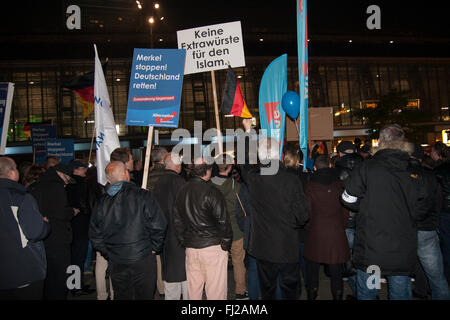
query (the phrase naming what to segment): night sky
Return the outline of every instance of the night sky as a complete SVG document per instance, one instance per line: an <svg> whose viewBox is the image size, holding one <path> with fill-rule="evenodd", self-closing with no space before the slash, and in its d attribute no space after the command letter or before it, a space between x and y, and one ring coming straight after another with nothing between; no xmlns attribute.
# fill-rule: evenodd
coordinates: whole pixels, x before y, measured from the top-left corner
<svg viewBox="0 0 450 320"><path fill-rule="evenodd" d="M115 38L122 34L147 34L149 27L144 18L150 15L149 9L151 1L143 0L144 8L141 12L141 25L139 25L139 14L135 0L41 0L22 0L18 1L3 1L0 13L0 60L19 59L86 58L92 55L90 42L96 41L101 49L103 46L110 56L127 57L134 46L143 46L140 42L131 39L126 47ZM310 48L310 56L344 55L425 56L448 57L450 50L449 13L444 1L431 0L426 1L334 0L308 0L308 32L311 39ZM229 0L225 1L211 0L160 0L162 13L166 18L163 24L155 26L154 33L171 40L163 44L167 47L176 47L176 31L189 28L241 20L247 55L278 55L281 47L290 54L295 54L296 46L296 0L261 1L249 0ZM102 30L88 24L87 17L82 22L82 31L68 31L65 26L65 9L71 4L80 5L83 15L106 21ZM366 12L367 6L377 4L381 9L381 30L369 30L366 26L366 21L369 16ZM115 19L121 14L120 10L110 10L115 7L125 8L130 18L126 27L112 27L108 20ZM273 41L257 44L257 38L267 34L284 35L289 38L281 43ZM350 48L349 43L328 41L326 37L356 37ZM107 43L94 38L90 39L89 35L97 36L106 34L111 35L111 40ZM389 38L396 39L403 38L404 42L398 41L395 46L386 47L385 42ZM34 39L23 39L28 35L47 37L41 41ZM67 44L72 44L72 50L67 51ZM79 35L87 36L80 41ZM321 38L322 42L315 40Z"/></svg>

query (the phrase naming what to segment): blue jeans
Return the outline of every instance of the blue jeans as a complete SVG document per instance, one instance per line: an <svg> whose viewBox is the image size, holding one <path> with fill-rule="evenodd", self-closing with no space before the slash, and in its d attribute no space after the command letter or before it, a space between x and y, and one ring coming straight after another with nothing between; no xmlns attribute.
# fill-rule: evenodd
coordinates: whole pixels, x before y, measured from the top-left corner
<svg viewBox="0 0 450 320"><path fill-rule="evenodd" d="M247 268L248 275L248 288L249 300L258 300L260 294L259 281L257 267L256 259L253 257L247 254L248 264L248 270Z"/></svg>
<svg viewBox="0 0 450 320"><path fill-rule="evenodd" d="M389 300L412 300L411 282L411 278L408 276L386 276L388 281L389 289ZM369 289L367 286L367 281L371 275L357 268L357 275L356 273L357 283L357 300L376 300L377 296L377 289Z"/></svg>
<svg viewBox="0 0 450 320"><path fill-rule="evenodd" d="M436 231L418 231L418 257L428 279L431 290L433 300L449 300L450 296L448 284L444 274L442 254L440 250L439 238Z"/></svg>
<svg viewBox="0 0 450 320"><path fill-rule="evenodd" d="M440 242L442 253L444 269L444 273L448 283L450 283L450 213L444 213L440 215L440 224L439 235L441 243Z"/></svg>
<svg viewBox="0 0 450 320"><path fill-rule="evenodd" d="M92 256L93 252L92 251L92 246L90 241L89 240L88 247L85 263L84 261L84 271L89 271L91 270Z"/></svg>
<svg viewBox="0 0 450 320"><path fill-rule="evenodd" d="M355 229L353 228L346 228L345 230L349 246L350 250L352 250L354 245L355 231ZM356 296L356 275L354 275L348 278L347 277L349 285L354 296Z"/></svg>

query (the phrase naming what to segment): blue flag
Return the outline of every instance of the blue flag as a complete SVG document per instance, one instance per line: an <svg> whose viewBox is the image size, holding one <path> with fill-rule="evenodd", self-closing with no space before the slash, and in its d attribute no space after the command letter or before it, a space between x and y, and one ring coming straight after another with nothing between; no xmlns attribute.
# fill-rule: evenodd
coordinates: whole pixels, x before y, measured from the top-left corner
<svg viewBox="0 0 450 320"><path fill-rule="evenodd" d="M285 126L285 112L282 107L281 103L283 95L287 92L287 55L285 54L272 61L271 63L266 69L262 78L259 91L259 112L261 129L267 130L264 134L268 137L272 137L278 141L280 145L280 161L283 146Z"/></svg>
<svg viewBox="0 0 450 320"><path fill-rule="evenodd" d="M297 0L297 33L298 55L299 86L300 106L300 110L299 117L300 115L299 128L299 138L300 148L303 154L303 159L308 158L307 151L308 115L308 46L307 23L307 0ZM303 167L306 171L306 166Z"/></svg>

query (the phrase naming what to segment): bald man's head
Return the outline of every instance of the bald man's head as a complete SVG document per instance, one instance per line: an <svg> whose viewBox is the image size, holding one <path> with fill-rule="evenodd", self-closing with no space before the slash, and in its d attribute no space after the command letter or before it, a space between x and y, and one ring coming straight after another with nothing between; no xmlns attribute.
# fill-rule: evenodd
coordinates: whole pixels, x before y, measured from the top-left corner
<svg viewBox="0 0 450 320"><path fill-rule="evenodd" d="M1 157L0 160L0 178L9 179L17 182L19 179L19 174L14 160L8 157Z"/></svg>
<svg viewBox="0 0 450 320"><path fill-rule="evenodd" d="M130 181L130 177L126 166L123 162L117 161L112 161L106 166L105 170L108 181L112 184L117 182L124 181Z"/></svg>

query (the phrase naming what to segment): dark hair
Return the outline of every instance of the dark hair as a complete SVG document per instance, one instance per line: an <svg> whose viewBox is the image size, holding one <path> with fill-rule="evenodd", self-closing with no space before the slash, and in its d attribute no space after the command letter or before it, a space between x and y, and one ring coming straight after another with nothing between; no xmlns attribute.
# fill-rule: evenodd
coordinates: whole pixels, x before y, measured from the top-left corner
<svg viewBox="0 0 450 320"><path fill-rule="evenodd" d="M435 143L433 147L434 150L440 158L441 157L444 161L448 160L449 156L449 149L445 144L440 141L439 141Z"/></svg>
<svg viewBox="0 0 450 320"><path fill-rule="evenodd" d="M45 172L45 168L42 166L38 164L33 164L25 173L25 174L23 178L23 184L26 186L30 185L30 184L39 179L40 175Z"/></svg>
<svg viewBox="0 0 450 320"><path fill-rule="evenodd" d="M222 163L217 163L217 165L219 172L223 172L227 170L231 167L233 166L233 161L232 157L227 154L223 154L225 155L222 155Z"/></svg>
<svg viewBox="0 0 450 320"><path fill-rule="evenodd" d="M123 148L117 148L111 153L110 158L110 162L117 161L119 161L125 164L126 163L130 160L131 154L129 148L125 147Z"/></svg>
<svg viewBox="0 0 450 320"><path fill-rule="evenodd" d="M315 158L314 162L314 166L318 169L328 168L329 166L329 160L327 156L325 155L319 155Z"/></svg>
<svg viewBox="0 0 450 320"><path fill-rule="evenodd" d="M60 158L56 156L47 156L45 160L45 164L44 165L47 170L50 166L50 162L55 161L57 162L53 165L55 165L60 163Z"/></svg>
<svg viewBox="0 0 450 320"><path fill-rule="evenodd" d="M212 165L209 165L205 163L201 164L191 164L187 165L186 169L189 174L190 177L202 177L206 175L208 170L210 170L212 169Z"/></svg>

